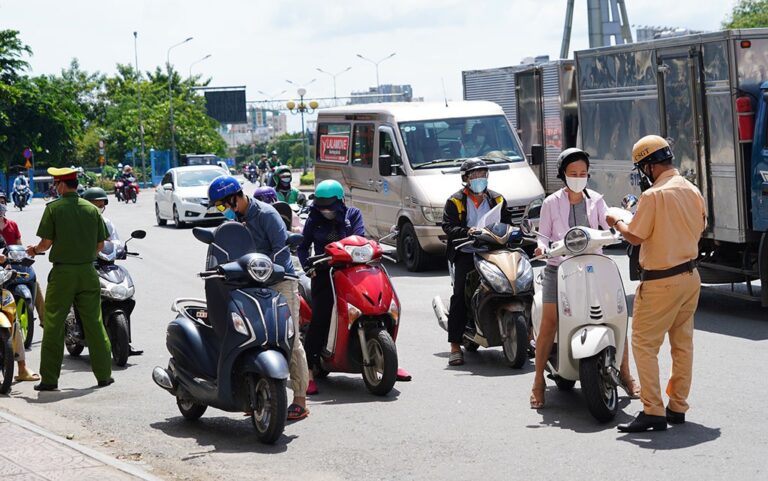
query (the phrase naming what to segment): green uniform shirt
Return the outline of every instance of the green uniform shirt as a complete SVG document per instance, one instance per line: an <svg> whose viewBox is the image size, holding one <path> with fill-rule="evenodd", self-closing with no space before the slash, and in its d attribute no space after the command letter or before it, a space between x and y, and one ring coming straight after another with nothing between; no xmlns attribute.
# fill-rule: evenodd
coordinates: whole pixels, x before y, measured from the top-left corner
<svg viewBox="0 0 768 481"><path fill-rule="evenodd" d="M53 242L50 257L51 263L74 264L84 264L93 262L96 257L97 244L108 238L107 228L97 208L89 202L81 198L74 192L66 193L60 198L47 204L37 231L37 236L43 239L47 239Z"/></svg>
<svg viewBox="0 0 768 481"><path fill-rule="evenodd" d="M277 190L277 195L278 201L285 202L289 204L297 204L300 192L296 189L293 188L289 191L285 191Z"/></svg>

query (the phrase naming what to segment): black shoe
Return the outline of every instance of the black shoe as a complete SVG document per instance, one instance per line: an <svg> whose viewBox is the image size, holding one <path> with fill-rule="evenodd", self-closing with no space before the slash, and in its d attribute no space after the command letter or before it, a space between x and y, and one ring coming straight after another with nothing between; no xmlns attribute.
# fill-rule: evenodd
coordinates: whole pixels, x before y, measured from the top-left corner
<svg viewBox="0 0 768 481"><path fill-rule="evenodd" d="M34 390L39 391L56 391L59 389L58 388L57 384L49 384L40 382L34 386Z"/></svg>
<svg viewBox="0 0 768 481"><path fill-rule="evenodd" d="M142 355L144 351L142 350L136 349L131 346L129 346L129 356L137 356Z"/></svg>
<svg viewBox="0 0 768 481"><path fill-rule="evenodd" d="M105 380L99 380L98 383L98 387L105 387L111 385L113 382L114 384L114 379L111 377Z"/></svg>
<svg viewBox="0 0 768 481"><path fill-rule="evenodd" d="M657 416L647 415L642 411L635 419L635 420L628 424L619 424L617 427L620 432L635 433L644 432L650 430L659 431L663 431L667 429L667 419L663 416Z"/></svg>
<svg viewBox="0 0 768 481"><path fill-rule="evenodd" d="M685 423L685 413L680 413L673 411L668 407L666 409L666 419L669 424L681 424Z"/></svg>

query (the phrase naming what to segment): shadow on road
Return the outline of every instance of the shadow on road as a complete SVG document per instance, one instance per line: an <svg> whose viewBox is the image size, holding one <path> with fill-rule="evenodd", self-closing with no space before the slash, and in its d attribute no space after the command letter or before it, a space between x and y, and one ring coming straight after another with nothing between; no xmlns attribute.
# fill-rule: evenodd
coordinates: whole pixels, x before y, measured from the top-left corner
<svg viewBox="0 0 768 481"><path fill-rule="evenodd" d="M659 432L629 433L618 437L617 440L628 442L642 448L657 450L669 450L682 449L691 447L718 439L721 435L721 428L711 428L695 423L687 422L684 424L670 427L667 432Z"/></svg>
<svg viewBox="0 0 768 481"><path fill-rule="evenodd" d="M214 449L197 453L190 453L189 459L200 457L212 452L221 453L237 453L250 452L266 454L272 454L285 452L289 443L297 437L293 435L282 435L274 445L266 445L259 442L256 436L254 428L249 417L244 417L240 420L227 417L204 417L195 421L191 421L179 416L150 424L151 428L161 431L167 435L175 438L195 440L200 447L210 446Z"/></svg>
<svg viewBox="0 0 768 481"><path fill-rule="evenodd" d="M579 389L568 391L562 391L549 385L545 395L546 403L545 408L537 411L542 415L542 421L537 425L528 425L527 428L535 429L549 427L554 427L568 430L578 433L596 433L615 429L618 424L631 421L633 417L622 411L629 406L631 400L624 396L619 396L619 411L614 419L606 423L600 423L588 412L586 402Z"/></svg>
<svg viewBox="0 0 768 481"><path fill-rule="evenodd" d="M447 265L441 265L440 268L433 269L421 272L409 272L403 263L393 264L395 263L387 262L385 266L389 274L393 278L407 277L420 278L427 278L444 277L448 274ZM450 286L450 281L446 278L446 286Z"/></svg>
<svg viewBox="0 0 768 481"><path fill-rule="evenodd" d="M464 375L477 375L486 377L513 376L524 375L534 371L533 359L525 363L521 369L514 369L509 367L503 353L500 349L484 349L480 348L477 352L469 352L465 351L464 356L465 360L465 364L461 366L449 366L447 360L450 354L449 351L434 353L433 356L446 359L444 370L460 373Z"/></svg>
<svg viewBox="0 0 768 481"><path fill-rule="evenodd" d="M20 398L31 404L46 404L58 402L64 400L78 398L93 393L97 387L95 385L94 387L77 389L69 388L63 388L58 391L39 392L36 397L31 397L22 395L14 396Z"/></svg>
<svg viewBox="0 0 768 481"><path fill-rule="evenodd" d="M319 394L313 395L309 398L314 404L335 405L370 403L391 402L398 399L400 392L397 388L393 388L386 396L377 396L369 393L360 375L348 375L332 373L324 379L317 379Z"/></svg>

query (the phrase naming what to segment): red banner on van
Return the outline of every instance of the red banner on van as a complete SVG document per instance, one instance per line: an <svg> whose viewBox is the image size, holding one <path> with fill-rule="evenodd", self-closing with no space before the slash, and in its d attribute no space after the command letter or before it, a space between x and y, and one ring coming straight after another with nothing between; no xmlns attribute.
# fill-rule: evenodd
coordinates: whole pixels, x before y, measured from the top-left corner
<svg viewBox="0 0 768 481"><path fill-rule="evenodd" d="M320 151L319 160L327 162L346 163L348 158L349 136L329 135L324 135L320 137Z"/></svg>

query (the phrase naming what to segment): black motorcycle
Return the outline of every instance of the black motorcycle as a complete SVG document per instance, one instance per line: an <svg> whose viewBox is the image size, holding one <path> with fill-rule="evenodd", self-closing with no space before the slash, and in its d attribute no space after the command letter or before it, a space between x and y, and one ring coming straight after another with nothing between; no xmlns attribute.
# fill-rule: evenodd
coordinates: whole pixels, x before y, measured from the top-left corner
<svg viewBox="0 0 768 481"><path fill-rule="evenodd" d="M127 251L127 244L132 239L144 239L147 233L141 229L131 233L131 237L123 244L115 242L106 241L95 263L101 286L101 298L102 320L110 340L113 360L117 366L125 366L130 355L131 329L130 317L135 307L134 293L135 289L133 281L127 270L123 267L115 264L115 260L123 260L130 256L138 256L138 253ZM73 307L66 319L65 330L65 346L70 355L75 357L79 356L87 345L87 341L80 317Z"/></svg>
<svg viewBox="0 0 768 481"><path fill-rule="evenodd" d="M5 247L6 264L19 273L25 273L25 276L18 275L14 277L5 284L4 288L11 292L16 304L16 316L19 322L25 349L29 349L33 341L35 322L36 274L31 265L36 261L26 253L25 248L21 245L11 245Z"/></svg>
<svg viewBox="0 0 768 481"><path fill-rule="evenodd" d="M250 233L241 223L227 222L214 229L194 228L193 235L208 246L207 270L199 274L205 281L206 301L193 299L176 299L172 309L178 315L167 327L166 345L171 357L167 368L155 367L153 371L154 382L175 396L180 413L189 420L199 419L209 406L230 412L249 412L260 442L273 444L282 434L287 416L286 380L288 376L294 332L285 298L269 287L288 278L282 266L276 265L267 255L256 253ZM303 236L297 234L289 237L287 249L300 243Z"/></svg>

